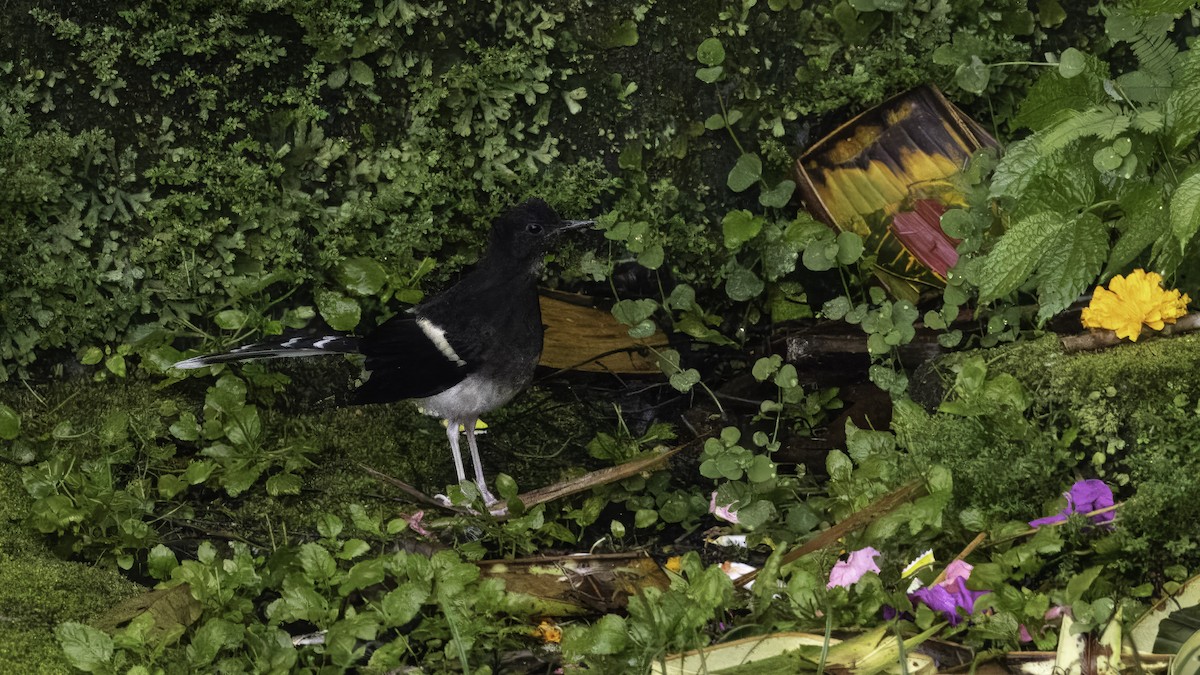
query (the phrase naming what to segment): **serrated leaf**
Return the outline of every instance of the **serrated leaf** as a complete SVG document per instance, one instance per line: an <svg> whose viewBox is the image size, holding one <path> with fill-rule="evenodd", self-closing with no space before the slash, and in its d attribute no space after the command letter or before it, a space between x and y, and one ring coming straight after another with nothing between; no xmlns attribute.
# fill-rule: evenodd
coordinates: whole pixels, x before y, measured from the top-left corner
<svg viewBox="0 0 1200 675"><path fill-rule="evenodd" d="M760 179L762 172L762 162L756 153L744 153L738 159L735 165L728 175L727 180L727 186L735 192L741 192L753 185Z"/></svg>
<svg viewBox="0 0 1200 675"><path fill-rule="evenodd" d="M1117 108L1107 106L1094 108L1081 112L1069 111L1060 122L1034 135L1039 151L1044 154L1048 154L1064 147L1074 141L1088 137L1097 137L1103 140L1112 140L1124 133L1130 126L1131 117Z"/></svg>
<svg viewBox="0 0 1200 675"><path fill-rule="evenodd" d="M1029 278L1052 244L1060 235L1063 229L1073 224L1073 220L1057 213L1043 212L1028 217L1017 222L1001 237L992 250L983 260L978 270L976 282L980 290L980 301L987 302L1008 294L1015 290Z"/></svg>
<svg viewBox="0 0 1200 675"><path fill-rule="evenodd" d="M1168 97L1165 108L1168 127L1168 136L1174 148L1179 149L1192 142L1200 131L1200 50L1189 50L1180 60L1180 66L1176 74L1171 93Z"/></svg>
<svg viewBox="0 0 1200 675"><path fill-rule="evenodd" d="M1200 170L1194 170L1180 182L1170 199L1170 219L1172 233L1177 241L1181 251L1185 250L1187 245L1200 227Z"/></svg>
<svg viewBox="0 0 1200 675"><path fill-rule="evenodd" d="M1073 225L1066 227L1053 242L1046 256L1039 264L1037 279L1039 309L1038 316L1039 324L1065 309L1095 281L1108 254L1109 228L1094 214L1085 214L1074 221Z"/></svg>
<svg viewBox="0 0 1200 675"><path fill-rule="evenodd" d="M114 647L112 638L104 632L85 624L74 622L63 622L55 628L55 635L68 662L77 669L87 672L94 672L108 668L113 656Z"/></svg>
<svg viewBox="0 0 1200 675"><path fill-rule="evenodd" d="M1171 223L1162 215L1165 211L1162 197L1158 189L1150 185L1142 185L1121 198L1121 207L1124 215L1116 224L1120 235L1110 254L1102 277L1107 278L1122 270L1149 246L1169 231Z"/></svg>

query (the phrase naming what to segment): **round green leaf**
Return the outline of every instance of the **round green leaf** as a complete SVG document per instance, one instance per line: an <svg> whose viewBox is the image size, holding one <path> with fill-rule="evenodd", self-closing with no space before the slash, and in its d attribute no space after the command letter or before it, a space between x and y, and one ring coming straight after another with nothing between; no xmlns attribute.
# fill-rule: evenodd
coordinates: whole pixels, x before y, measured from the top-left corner
<svg viewBox="0 0 1200 675"><path fill-rule="evenodd" d="M790 201L796 187L795 182L789 179L785 179L776 184L775 186L764 190L760 193L759 201L762 206L773 208L781 208L787 205Z"/></svg>
<svg viewBox="0 0 1200 675"><path fill-rule="evenodd" d="M225 330L236 330L244 326L247 318L245 312L234 309L230 309L219 312L214 318L214 322L221 328Z"/></svg>
<svg viewBox="0 0 1200 675"><path fill-rule="evenodd" d="M714 66L697 69L696 73L696 77L702 81L710 84L719 80L724 72L723 66Z"/></svg>
<svg viewBox="0 0 1200 675"><path fill-rule="evenodd" d="M358 303L353 299L336 292L325 291L316 294L316 302L318 310L322 317L333 330L348 331L357 326L361 317L361 309Z"/></svg>
<svg viewBox="0 0 1200 675"><path fill-rule="evenodd" d="M82 365L94 365L100 362L103 358L104 354L103 350L98 347L93 346L87 348L81 358L80 361Z"/></svg>
<svg viewBox="0 0 1200 675"><path fill-rule="evenodd" d="M383 266L371 258L363 257L357 257L345 260L339 265L335 273L338 280L346 290L360 296L372 296L378 293L387 280L387 274Z"/></svg>
<svg viewBox="0 0 1200 675"><path fill-rule="evenodd" d="M762 161L755 153L744 153L738 159L735 165L728 175L727 182L728 187L735 192L742 192L757 182L762 174Z"/></svg>
<svg viewBox="0 0 1200 675"><path fill-rule="evenodd" d="M725 246L730 249L736 249L759 234L765 221L747 210L740 209L727 213L721 222L724 236Z"/></svg>
<svg viewBox="0 0 1200 675"><path fill-rule="evenodd" d="M1086 60L1084 54L1078 49L1071 47L1064 51L1060 56L1058 67L1059 75L1064 78L1072 78L1082 73L1086 68Z"/></svg>
<svg viewBox="0 0 1200 675"><path fill-rule="evenodd" d="M9 440L13 440L18 436L21 425L21 420L19 414L12 408L0 402L0 439Z"/></svg>
<svg viewBox="0 0 1200 675"><path fill-rule="evenodd" d="M725 290L729 298L739 302L749 300L758 296L764 291L765 284L754 272L746 268L736 267L727 278Z"/></svg>
<svg viewBox="0 0 1200 675"><path fill-rule="evenodd" d="M860 258L864 250L864 244L861 236L856 233L849 231L844 231L838 234L837 241L838 250L836 257L839 264L846 265L852 264Z"/></svg>
<svg viewBox="0 0 1200 675"><path fill-rule="evenodd" d="M723 46L720 40L714 37L710 37L703 41L697 48L697 60L701 63L707 66L717 66L724 62L726 54Z"/></svg>
<svg viewBox="0 0 1200 675"><path fill-rule="evenodd" d="M957 85L966 91L973 93L982 93L990 80L990 69L979 57L973 55L968 63L959 66L955 74L955 81Z"/></svg>
<svg viewBox="0 0 1200 675"><path fill-rule="evenodd" d="M365 62L355 60L351 62L349 71L350 78L357 83L365 86L369 86L373 85L375 77L373 71Z"/></svg>
<svg viewBox="0 0 1200 675"><path fill-rule="evenodd" d="M1105 147L1096 151L1093 156L1093 163L1095 168L1100 171L1113 171L1120 167L1124 160L1121 154L1116 151L1113 147Z"/></svg>

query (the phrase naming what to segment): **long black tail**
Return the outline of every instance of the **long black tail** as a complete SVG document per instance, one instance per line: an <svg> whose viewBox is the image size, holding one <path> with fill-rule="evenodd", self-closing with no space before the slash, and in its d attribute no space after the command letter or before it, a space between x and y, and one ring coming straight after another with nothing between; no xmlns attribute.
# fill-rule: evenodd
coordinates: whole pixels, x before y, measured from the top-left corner
<svg viewBox="0 0 1200 675"><path fill-rule="evenodd" d="M198 356L175 363L173 367L181 369L193 369L223 363L261 359L314 356L337 354L352 354L360 352L358 337L341 335L328 335L316 337L300 337L282 338L245 345L224 353Z"/></svg>

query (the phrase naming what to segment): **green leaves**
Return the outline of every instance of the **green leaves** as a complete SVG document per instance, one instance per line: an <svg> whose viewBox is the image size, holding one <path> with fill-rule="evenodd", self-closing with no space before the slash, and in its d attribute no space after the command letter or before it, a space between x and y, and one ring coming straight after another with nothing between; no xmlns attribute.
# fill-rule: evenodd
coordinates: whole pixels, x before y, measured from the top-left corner
<svg viewBox="0 0 1200 675"><path fill-rule="evenodd" d="M336 268L335 276L345 289L356 295L363 297L376 295L382 289L388 278L386 270L377 262L371 258L361 257L344 259Z"/></svg>
<svg viewBox="0 0 1200 675"><path fill-rule="evenodd" d="M10 407L0 402L0 439L7 440L13 440L19 435L21 426L21 419L18 413Z"/></svg>
<svg viewBox="0 0 1200 675"><path fill-rule="evenodd" d="M710 84L720 79L724 73L723 65L726 54L722 44L718 38L710 37L703 41L697 49L697 60L706 66L697 70L696 75L699 80Z"/></svg>
<svg viewBox="0 0 1200 675"><path fill-rule="evenodd" d="M762 218L746 210L735 210L726 214L722 222L725 245L728 249L736 250L759 234L765 222Z"/></svg>
<svg viewBox="0 0 1200 675"><path fill-rule="evenodd" d="M1177 241L1181 251L1185 249L1187 245L1200 227L1200 169L1195 169L1185 176L1170 198L1170 216L1171 230Z"/></svg>
<svg viewBox="0 0 1200 675"><path fill-rule="evenodd" d="M1015 291L1038 272L1036 281L1042 306L1038 318L1042 321L1070 304L1098 274L1108 252L1108 229L1094 216L1089 214L1073 218L1050 212L1041 212L1018 221L1002 236L977 270L975 281L979 287L981 301L988 302Z"/></svg>
<svg viewBox="0 0 1200 675"><path fill-rule="evenodd" d="M108 670L111 666L114 648L113 641L109 635L88 625L76 622L63 622L55 628L55 636L62 648L64 654L73 667L86 672L96 672Z"/></svg>
<svg viewBox="0 0 1200 675"><path fill-rule="evenodd" d="M1077 76L1084 72L1087 66L1086 56L1076 48L1072 47L1067 49L1060 55L1058 67L1058 74L1065 79L1069 79Z"/></svg>
<svg viewBox="0 0 1200 675"><path fill-rule="evenodd" d="M361 319L361 308L356 301L335 291L321 291L316 294L315 299L318 311L329 326L335 330L342 331L350 331L358 325Z"/></svg>
<svg viewBox="0 0 1200 675"><path fill-rule="evenodd" d="M762 162L758 155L753 153L744 153L738 159L735 165L728 175L727 180L727 185L733 192L742 192L758 182L762 176Z"/></svg>

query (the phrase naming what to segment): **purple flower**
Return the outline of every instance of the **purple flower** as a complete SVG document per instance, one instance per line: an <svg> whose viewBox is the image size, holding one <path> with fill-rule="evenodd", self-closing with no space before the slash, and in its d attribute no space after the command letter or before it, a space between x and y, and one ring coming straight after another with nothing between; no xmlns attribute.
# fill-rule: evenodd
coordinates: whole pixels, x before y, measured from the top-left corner
<svg viewBox="0 0 1200 675"><path fill-rule="evenodd" d="M952 582L948 580L932 587L916 590L910 597L923 602L933 610L942 613L952 626L956 626L961 620L963 616L973 613L976 600L991 591L975 591L967 588L965 579L960 577ZM960 615L959 609L964 610Z"/></svg>
<svg viewBox="0 0 1200 675"><path fill-rule="evenodd" d="M1065 495L1068 504L1062 511L1054 515L1029 521L1030 526L1036 528L1041 526L1065 521L1072 513L1087 513L1112 506L1114 502L1112 491L1103 481L1095 479L1089 479L1076 482ZM1092 522L1099 525L1110 524L1115 514L1111 511L1091 516Z"/></svg>
<svg viewBox="0 0 1200 675"><path fill-rule="evenodd" d="M872 547L867 547L850 553L847 560L837 562L830 571L830 578L826 588L842 587L848 588L857 582L869 571L879 573L880 569L874 561L874 557L881 553Z"/></svg>

